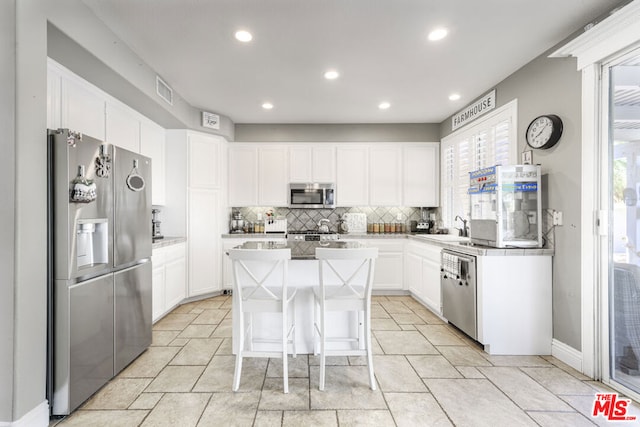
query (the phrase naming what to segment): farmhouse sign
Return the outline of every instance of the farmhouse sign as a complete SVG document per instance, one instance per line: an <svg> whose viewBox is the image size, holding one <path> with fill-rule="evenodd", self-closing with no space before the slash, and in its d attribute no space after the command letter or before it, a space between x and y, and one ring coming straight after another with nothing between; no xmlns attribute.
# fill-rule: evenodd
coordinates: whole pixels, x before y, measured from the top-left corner
<svg viewBox="0 0 640 427"><path fill-rule="evenodd" d="M452 132L495 108L496 104L496 91L494 89L480 99L454 115L452 118Z"/></svg>

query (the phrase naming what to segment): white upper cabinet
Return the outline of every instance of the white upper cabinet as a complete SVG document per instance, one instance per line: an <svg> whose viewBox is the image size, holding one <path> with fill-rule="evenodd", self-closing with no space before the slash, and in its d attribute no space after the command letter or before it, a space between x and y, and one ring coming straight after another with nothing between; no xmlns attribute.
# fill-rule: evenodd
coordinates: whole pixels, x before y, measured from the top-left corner
<svg viewBox="0 0 640 427"><path fill-rule="evenodd" d="M413 145L408 144L404 146L403 167L403 206L426 207L435 207L439 206L439 149L437 143L421 143Z"/></svg>
<svg viewBox="0 0 640 427"><path fill-rule="evenodd" d="M119 147L135 152L140 152L140 123L139 118L130 111L124 109L111 103L107 103L106 112L106 141Z"/></svg>
<svg viewBox="0 0 640 427"><path fill-rule="evenodd" d="M336 170L335 148L333 145L313 147L308 144L289 145L289 182L302 183L314 182L325 183L335 183L335 168Z"/></svg>
<svg viewBox="0 0 640 427"><path fill-rule="evenodd" d="M228 151L228 204L233 207L254 206L258 206L258 150L256 146L248 144L246 145L229 144Z"/></svg>
<svg viewBox="0 0 640 427"><path fill-rule="evenodd" d="M337 177L336 200L337 206L365 206L369 205L368 194L368 185L369 181L368 166L368 153L367 146L363 145L345 145L337 147Z"/></svg>
<svg viewBox="0 0 640 427"><path fill-rule="evenodd" d="M370 193L369 204L373 206L400 206L402 203L402 178L401 169L402 151L400 146L371 146L369 149L369 159Z"/></svg>
<svg viewBox="0 0 640 427"><path fill-rule="evenodd" d="M150 121L142 121L140 124L140 153L152 159L152 205L166 205L165 153L166 145L166 137L164 128Z"/></svg>
<svg viewBox="0 0 640 427"><path fill-rule="evenodd" d="M260 147L259 152L258 175L258 201L261 206L288 206L288 200L287 194L288 188L287 147L283 146L272 146L268 147Z"/></svg>
<svg viewBox="0 0 640 427"><path fill-rule="evenodd" d="M218 166L222 164L223 142L223 138L211 135L193 133L189 133L188 139L189 151L189 180L188 185L192 188L220 188L222 185L222 169Z"/></svg>
<svg viewBox="0 0 640 427"><path fill-rule="evenodd" d="M61 83L61 106L60 115L61 127L77 131L100 140L105 140L105 99L98 92L87 86L68 79L63 79Z"/></svg>

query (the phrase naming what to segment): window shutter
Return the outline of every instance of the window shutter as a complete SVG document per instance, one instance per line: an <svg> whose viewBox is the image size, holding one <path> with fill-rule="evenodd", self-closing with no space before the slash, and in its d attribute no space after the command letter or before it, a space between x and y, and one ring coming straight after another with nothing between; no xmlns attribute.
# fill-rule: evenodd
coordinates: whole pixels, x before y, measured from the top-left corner
<svg viewBox="0 0 640 427"><path fill-rule="evenodd" d="M483 121L466 129L460 131L442 140L441 155L441 213L444 226L449 228L455 226L454 219L457 214L467 219L470 214L470 199L467 192L469 185L469 172L478 169L495 165L515 164L516 130L511 124L516 122L517 104L514 100Z"/></svg>

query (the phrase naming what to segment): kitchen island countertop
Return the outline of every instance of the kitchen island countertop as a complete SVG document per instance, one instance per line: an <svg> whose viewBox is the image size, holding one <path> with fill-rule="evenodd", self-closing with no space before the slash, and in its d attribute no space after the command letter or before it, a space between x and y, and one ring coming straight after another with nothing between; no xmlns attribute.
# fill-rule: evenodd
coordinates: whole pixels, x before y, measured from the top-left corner
<svg viewBox="0 0 640 427"><path fill-rule="evenodd" d="M236 247L240 249L266 250L275 249L291 249L291 260L315 260L315 249L319 247L344 249L355 248L364 248L368 246L359 242L351 241L336 241L328 242L308 241L310 242L302 241L297 242L289 241L274 241L264 242L248 241Z"/></svg>

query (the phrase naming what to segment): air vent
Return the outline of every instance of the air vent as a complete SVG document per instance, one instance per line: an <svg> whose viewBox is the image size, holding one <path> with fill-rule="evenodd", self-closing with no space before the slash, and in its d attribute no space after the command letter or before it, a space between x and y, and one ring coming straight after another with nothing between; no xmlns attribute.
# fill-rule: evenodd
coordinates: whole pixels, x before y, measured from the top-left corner
<svg viewBox="0 0 640 427"><path fill-rule="evenodd" d="M164 100L171 105L173 105L173 92L169 85L165 82L158 76L156 76L156 84L157 94Z"/></svg>

